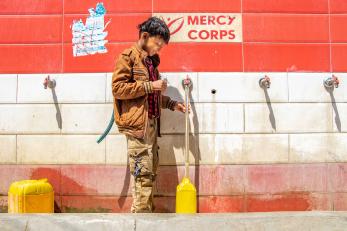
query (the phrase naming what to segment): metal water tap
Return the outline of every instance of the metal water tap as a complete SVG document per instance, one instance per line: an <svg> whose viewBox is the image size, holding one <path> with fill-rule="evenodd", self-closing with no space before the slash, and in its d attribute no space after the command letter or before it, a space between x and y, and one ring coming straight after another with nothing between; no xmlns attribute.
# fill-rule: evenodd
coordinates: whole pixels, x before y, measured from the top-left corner
<svg viewBox="0 0 347 231"><path fill-rule="evenodd" d="M192 84L192 82L188 75L187 75L185 79L182 80L182 84L185 90L186 85L188 88L191 88Z"/></svg>
<svg viewBox="0 0 347 231"><path fill-rule="evenodd" d="M324 80L323 83L326 88L338 88L340 81L337 76L333 75L331 76L333 77L330 77Z"/></svg>
<svg viewBox="0 0 347 231"><path fill-rule="evenodd" d="M43 85L44 85L44 89L47 89L47 87L52 88L50 89L55 88L56 84L56 82L53 78L51 81L49 74L45 79Z"/></svg>
<svg viewBox="0 0 347 231"><path fill-rule="evenodd" d="M259 79L259 86L262 88L270 88L271 83L270 76L269 78L266 74L264 78L263 76L263 78Z"/></svg>

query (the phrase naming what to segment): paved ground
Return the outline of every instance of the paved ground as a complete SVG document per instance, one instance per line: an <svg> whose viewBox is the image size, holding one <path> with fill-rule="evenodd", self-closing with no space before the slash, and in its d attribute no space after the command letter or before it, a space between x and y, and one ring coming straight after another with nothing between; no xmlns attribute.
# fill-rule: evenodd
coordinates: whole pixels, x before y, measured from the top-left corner
<svg viewBox="0 0 347 231"><path fill-rule="evenodd" d="M0 231L65 231L69 230L78 231L87 231L91 230L96 231L100 230L125 231L167 231L176 230L182 231L186 230L207 231L222 231L226 230L241 231L287 231L291 230L298 231L324 231L343 231L347 230L347 212L325 212L316 211L312 212L279 212L257 213L226 213L183 215L163 213L159 214L119 214L115 213L111 214L97 213L79 214L75 213L55 214L25 214L21 215L5 214L0 214Z"/></svg>

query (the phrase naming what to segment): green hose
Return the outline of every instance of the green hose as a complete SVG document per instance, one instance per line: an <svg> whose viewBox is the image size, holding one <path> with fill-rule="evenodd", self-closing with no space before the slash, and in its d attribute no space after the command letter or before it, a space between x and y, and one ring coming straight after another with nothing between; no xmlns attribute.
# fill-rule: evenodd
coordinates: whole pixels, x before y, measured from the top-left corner
<svg viewBox="0 0 347 231"><path fill-rule="evenodd" d="M108 134L112 127L114 123L114 111L113 111L110 121L106 129L102 135L101 135L97 141L97 143L100 143Z"/></svg>

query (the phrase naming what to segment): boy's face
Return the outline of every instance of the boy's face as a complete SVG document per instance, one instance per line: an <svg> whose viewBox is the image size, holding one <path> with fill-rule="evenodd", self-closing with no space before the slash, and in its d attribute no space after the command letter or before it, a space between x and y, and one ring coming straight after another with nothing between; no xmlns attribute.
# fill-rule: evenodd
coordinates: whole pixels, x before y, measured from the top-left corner
<svg viewBox="0 0 347 231"><path fill-rule="evenodd" d="M143 45L144 43L143 49L147 51L150 57L158 53L166 44L162 37L158 35L156 36L148 36L150 35L146 32L145 32L141 34L141 39L143 39Z"/></svg>

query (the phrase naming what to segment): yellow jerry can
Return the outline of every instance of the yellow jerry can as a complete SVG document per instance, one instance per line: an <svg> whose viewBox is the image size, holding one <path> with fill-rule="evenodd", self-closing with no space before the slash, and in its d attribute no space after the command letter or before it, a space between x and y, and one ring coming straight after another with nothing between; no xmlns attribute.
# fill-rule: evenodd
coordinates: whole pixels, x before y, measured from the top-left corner
<svg viewBox="0 0 347 231"><path fill-rule="evenodd" d="M53 188L46 178L36 180L25 180L14 182L11 185L8 192L8 213L54 213L54 193Z"/></svg>
<svg viewBox="0 0 347 231"><path fill-rule="evenodd" d="M197 211L197 201L196 190L195 186L191 183L188 177L184 177L179 185L177 185L176 192L176 213L196 213Z"/></svg>

